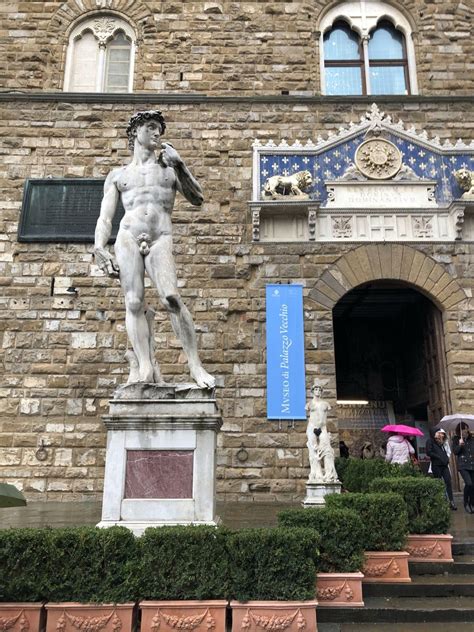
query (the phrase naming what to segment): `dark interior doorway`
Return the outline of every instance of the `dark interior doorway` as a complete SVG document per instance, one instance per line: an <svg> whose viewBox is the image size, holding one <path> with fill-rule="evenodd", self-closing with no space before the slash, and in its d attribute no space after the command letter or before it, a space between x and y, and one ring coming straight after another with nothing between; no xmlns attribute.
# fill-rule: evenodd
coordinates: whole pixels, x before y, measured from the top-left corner
<svg viewBox="0 0 474 632"><path fill-rule="evenodd" d="M437 422L449 410L449 392L447 386L446 363L441 312L427 297L407 285L393 282L375 282L360 286L346 294L334 307L333 314L336 366L337 400L349 400L388 401L393 403L393 408L397 418L411 418L432 423Z"/></svg>

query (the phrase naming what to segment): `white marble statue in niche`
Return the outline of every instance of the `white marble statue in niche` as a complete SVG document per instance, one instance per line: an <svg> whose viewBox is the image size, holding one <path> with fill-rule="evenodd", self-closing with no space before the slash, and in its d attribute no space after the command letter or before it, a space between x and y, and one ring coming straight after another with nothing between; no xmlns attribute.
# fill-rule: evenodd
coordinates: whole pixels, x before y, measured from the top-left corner
<svg viewBox="0 0 474 632"><path fill-rule="evenodd" d="M335 460L335 454L330 442L330 437L327 427L327 416L330 406L326 401L322 399L322 387L315 383L311 389L313 394L312 398L307 405L307 410L309 415L306 433L307 435L307 445L309 453L310 471L308 483L335 483L339 482L334 460Z"/></svg>
<svg viewBox="0 0 474 632"><path fill-rule="evenodd" d="M144 297L144 277L146 272L156 288L161 302L169 314L174 331L181 342L188 361L191 376L200 388L213 388L216 380L204 369L198 355L194 323L178 292L176 270L173 255L171 215L178 190L192 205L201 206L203 202L202 189L172 144L160 142L166 127L161 111L152 110L135 113L131 118L126 131L133 155L130 163L114 170L107 176L104 187L104 195L96 228L94 252L96 263L105 274L119 277L125 297L126 316L125 321L128 336L133 350L127 353L131 371L128 383L134 382L164 384L154 354L154 339L152 325L153 313L147 310ZM106 248L120 196L125 210L115 242L115 260Z"/></svg>

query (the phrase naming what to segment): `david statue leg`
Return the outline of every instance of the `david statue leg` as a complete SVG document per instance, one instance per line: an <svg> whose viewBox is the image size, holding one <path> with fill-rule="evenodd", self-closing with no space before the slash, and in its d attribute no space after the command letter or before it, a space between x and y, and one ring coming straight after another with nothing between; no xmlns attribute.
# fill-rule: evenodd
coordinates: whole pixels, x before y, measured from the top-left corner
<svg viewBox="0 0 474 632"><path fill-rule="evenodd" d="M154 368L151 361L150 340L150 328L145 314L144 291L144 276L145 270L142 256L139 251L137 243L130 234L123 231L118 234L115 246L115 250L117 261L120 267L120 281L125 297L126 316L125 321L127 333L139 366L132 373L138 382L154 383Z"/></svg>
<svg viewBox="0 0 474 632"><path fill-rule="evenodd" d="M153 245L144 261L147 272L157 288L161 302L170 315L171 323L176 335L182 344L184 352L187 358L191 376L200 388L214 388L216 379L205 370L199 358L194 324L191 315L178 293L174 260L172 256L172 240L170 235L164 235Z"/></svg>

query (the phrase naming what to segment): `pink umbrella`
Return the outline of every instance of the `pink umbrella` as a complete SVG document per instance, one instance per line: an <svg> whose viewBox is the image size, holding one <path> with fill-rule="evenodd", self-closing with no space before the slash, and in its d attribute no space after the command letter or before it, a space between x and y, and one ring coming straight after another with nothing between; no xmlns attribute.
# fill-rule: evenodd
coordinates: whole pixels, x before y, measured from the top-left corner
<svg viewBox="0 0 474 632"><path fill-rule="evenodd" d="M391 432L403 435L420 436L424 436L423 432L418 428L401 424L393 424L391 425L387 425L380 429L383 432Z"/></svg>

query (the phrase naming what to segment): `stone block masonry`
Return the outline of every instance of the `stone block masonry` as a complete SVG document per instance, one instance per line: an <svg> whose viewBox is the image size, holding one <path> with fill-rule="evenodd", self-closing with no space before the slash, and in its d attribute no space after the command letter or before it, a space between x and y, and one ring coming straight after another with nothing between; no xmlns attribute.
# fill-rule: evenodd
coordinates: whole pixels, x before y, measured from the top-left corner
<svg viewBox="0 0 474 632"><path fill-rule="evenodd" d="M122 139L124 123L131 113L130 105L27 103L13 100L3 104L3 117L10 125L2 131L3 139L17 146L10 149L1 194L7 205L2 221L0 276L6 279L1 298L3 376L0 403L1 476L22 487L30 498L69 499L101 496L105 435L100 416L105 414L113 388L124 380L127 372L123 301L118 283L97 273L88 245L17 243L16 233L25 177L69 176L72 169L80 169L86 177L99 177L128 158L126 148L112 149L106 132L114 131L118 140ZM357 261L385 261L360 252L352 244L251 243L248 204L251 194L251 143L254 138L312 137L327 126L323 122L335 108L332 104L312 106L307 113L295 112L291 105L282 103L269 115L269 105L253 103L236 106L198 103L168 107L168 139L180 150L204 186L206 202L201 210L180 201L175 216L175 249L182 296L194 314L204 365L220 379L217 395L225 423L218 444L218 497L236 499L289 500L303 495L308 465L305 450L304 423L299 422L290 430L266 419L264 325L264 284L298 279L305 287L306 358L308 378L318 373L326 383L328 399L336 399L331 315L320 301L327 287L350 287L366 279L351 276L365 274ZM472 386L472 306L470 298L461 309L446 310L452 390L457 402L474 405ZM433 283L434 295L442 293L453 277L469 296L473 286L472 243L414 245L414 251L436 263L423 284ZM165 377L185 381L187 373L182 353L164 314L158 311L156 328L158 355ZM435 135L447 131L429 120L427 102L419 101L417 113L423 116L418 126ZM409 276L413 268L413 248L404 246L396 273ZM339 111L338 122L357 120L368 106L364 103ZM462 125L466 110L445 104L446 116ZM410 121L413 105L408 111L390 104L385 110ZM337 285L323 273L339 261L339 281ZM75 126L76 117L94 113L95 125ZM65 281L78 289L75 298L60 293ZM35 453L41 444L47 450L44 462ZM93 152L80 149L86 141L94 145ZM160 309L150 287L147 298ZM242 445L248 454L247 461L240 461ZM217 138L207 138L209 128L217 131ZM33 149L33 140L40 136L43 142ZM334 412L330 422L334 431L336 419ZM354 265L344 263L355 256ZM133 107L147 107L146 101ZM15 153L27 147L29 153Z"/></svg>

